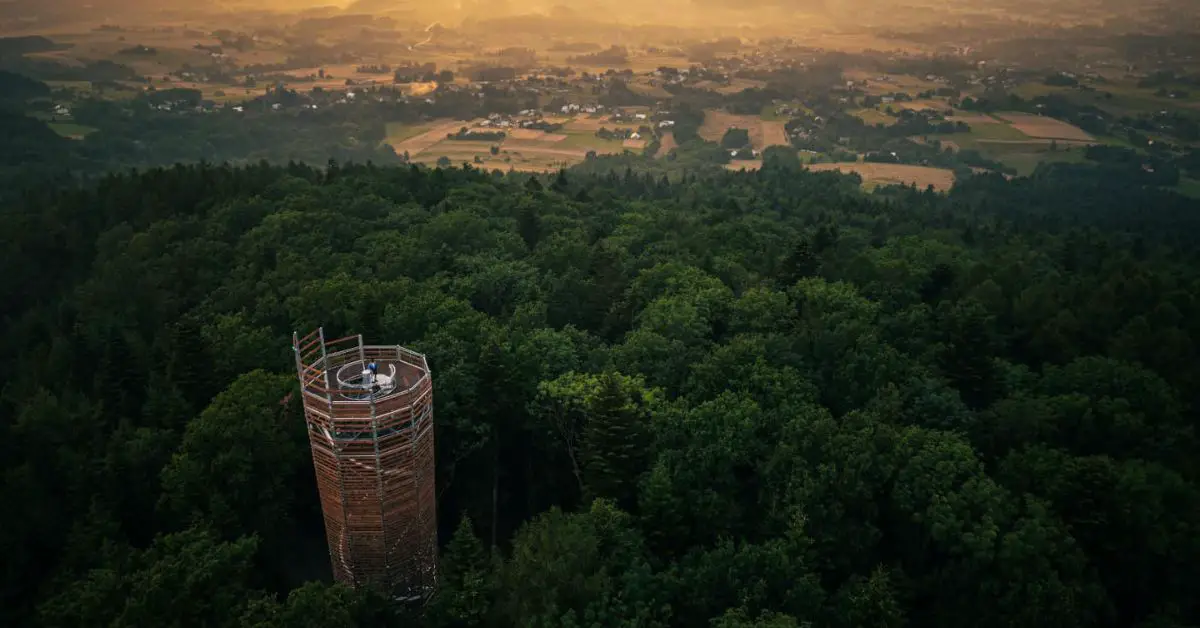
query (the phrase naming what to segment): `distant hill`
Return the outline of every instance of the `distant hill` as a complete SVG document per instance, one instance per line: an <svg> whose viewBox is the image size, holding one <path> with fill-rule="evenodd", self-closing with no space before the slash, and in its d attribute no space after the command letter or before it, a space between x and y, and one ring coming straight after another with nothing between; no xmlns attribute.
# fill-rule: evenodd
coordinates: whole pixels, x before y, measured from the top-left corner
<svg viewBox="0 0 1200 628"><path fill-rule="evenodd" d="M18 37L0 37L0 56L11 55L19 55L38 52L43 52L68 49L71 45L57 43L43 36L20 36Z"/></svg>
<svg viewBox="0 0 1200 628"><path fill-rule="evenodd" d="M50 95L50 89L46 84L17 73L0 70L0 102L23 102L33 98Z"/></svg>

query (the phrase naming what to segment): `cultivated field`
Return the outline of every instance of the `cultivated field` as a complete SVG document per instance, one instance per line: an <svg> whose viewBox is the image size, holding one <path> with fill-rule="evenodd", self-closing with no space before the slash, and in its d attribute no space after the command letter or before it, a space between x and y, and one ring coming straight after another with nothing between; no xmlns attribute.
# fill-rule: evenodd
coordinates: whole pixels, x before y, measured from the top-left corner
<svg viewBox="0 0 1200 628"><path fill-rule="evenodd" d="M559 142L568 138L566 134L551 134L540 130L524 129L513 129L508 132L508 136L514 140L524 140L546 142Z"/></svg>
<svg viewBox="0 0 1200 628"><path fill-rule="evenodd" d="M564 123L564 131L552 134L530 129L510 129L505 131L507 136L499 141L451 140L445 136L463 127L483 129L477 126L479 121L472 122L440 120L416 126L397 124L388 125L388 141L399 154L408 151L410 159L416 163L433 164L444 157L456 165L467 163L482 168L491 169L533 171L552 171L584 161L589 151L604 154L643 149L647 140L608 140L596 137L595 130L604 125L615 126L607 118L583 119L564 119L553 121ZM497 148L497 154L492 154L492 148Z"/></svg>
<svg viewBox="0 0 1200 628"><path fill-rule="evenodd" d="M783 121L762 121L761 123L763 134L763 148L771 146L780 145L785 146L789 145L786 134L785 127L786 123Z"/></svg>
<svg viewBox="0 0 1200 628"><path fill-rule="evenodd" d="M761 121L757 116L739 115L732 114L719 110L705 110L705 119L699 130L699 135L706 140L719 143L724 135L731 127L744 129L748 131L752 147L762 149L763 135Z"/></svg>
<svg viewBox="0 0 1200 628"><path fill-rule="evenodd" d="M763 120L757 116L731 114L720 110L706 110L704 123L699 130L700 136L705 139L719 143L726 132L731 127L741 128L748 131L752 147L759 150L772 145L788 145L785 133L785 122Z"/></svg>
<svg viewBox="0 0 1200 628"><path fill-rule="evenodd" d="M659 149L656 156L662 158L668 155L671 151L677 147L673 132L664 132L661 136Z"/></svg>
<svg viewBox="0 0 1200 628"><path fill-rule="evenodd" d="M835 170L845 173L855 172L862 177L864 186L871 187L894 184L913 185L923 189L931 184L938 191L947 190L953 186L954 176L952 171L945 169L902 164L860 163L823 163L807 165L808 169L814 171L826 171Z"/></svg>
<svg viewBox="0 0 1200 628"><path fill-rule="evenodd" d="M891 104L897 109L904 109L916 111L920 111L928 109L939 111L943 111L949 108L946 102L942 101L924 99L922 100L916 100L909 102L897 102Z"/></svg>
<svg viewBox="0 0 1200 628"><path fill-rule="evenodd" d="M1030 137L1042 139L1070 140L1086 142L1095 140L1091 135L1075 126L1053 118L1029 114L1017 113L1007 113L997 116L1013 125L1011 126Z"/></svg>

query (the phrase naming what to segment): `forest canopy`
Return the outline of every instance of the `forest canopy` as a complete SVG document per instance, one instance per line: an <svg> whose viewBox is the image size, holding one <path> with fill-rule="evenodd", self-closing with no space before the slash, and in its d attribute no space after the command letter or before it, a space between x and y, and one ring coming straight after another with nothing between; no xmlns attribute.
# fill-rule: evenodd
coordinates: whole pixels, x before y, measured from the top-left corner
<svg viewBox="0 0 1200 628"><path fill-rule="evenodd" d="M1199 622L1200 494L1197 487L1200 311L1194 202L1149 186L1126 185L1078 168L1044 168L1030 178L972 177L946 196L904 187L867 197L847 176L807 173L772 152L761 172L687 174L622 167L602 157L580 170L539 177L471 169L337 165L174 166L26 190L0 209L3 346L0 440L6 520L1 624L55 626L448 626L831 627L1188 626ZM423 351L434 370L442 557L440 589L426 607L397 612L384 593L332 585L290 349L291 332L318 327Z"/></svg>

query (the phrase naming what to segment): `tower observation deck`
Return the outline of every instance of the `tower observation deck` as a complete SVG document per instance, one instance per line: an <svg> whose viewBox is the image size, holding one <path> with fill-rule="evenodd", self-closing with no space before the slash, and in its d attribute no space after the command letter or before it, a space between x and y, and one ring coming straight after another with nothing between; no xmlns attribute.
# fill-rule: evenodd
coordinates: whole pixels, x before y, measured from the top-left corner
<svg viewBox="0 0 1200 628"><path fill-rule="evenodd" d="M431 375L424 356L398 346L364 346L361 334L327 341L322 328L303 337L293 334L293 346L335 580L354 586L372 584L405 599L422 599L432 594L436 579L437 537L434 442Z"/></svg>

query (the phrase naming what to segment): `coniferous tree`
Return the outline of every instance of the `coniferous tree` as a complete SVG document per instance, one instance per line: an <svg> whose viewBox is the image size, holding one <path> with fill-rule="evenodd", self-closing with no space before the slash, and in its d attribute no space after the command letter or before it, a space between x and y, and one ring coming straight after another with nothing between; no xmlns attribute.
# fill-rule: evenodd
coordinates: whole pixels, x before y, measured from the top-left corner
<svg viewBox="0 0 1200 628"><path fill-rule="evenodd" d="M933 303L945 294L954 281L955 277L954 269L947 264L943 263L939 263L932 270L929 276L923 285L920 290L922 301L926 303Z"/></svg>
<svg viewBox="0 0 1200 628"><path fill-rule="evenodd" d="M995 342L991 328L991 320L983 306L973 300L965 300L952 305L947 302L940 307L937 314L941 336L941 349L938 355L938 362L943 374L959 391L965 403L972 408L979 409L985 407L995 398L997 386L994 359Z"/></svg>
<svg viewBox="0 0 1200 628"><path fill-rule="evenodd" d="M628 388L632 382L611 371L600 375L596 397L590 402L582 439L582 467L585 490L590 498L612 498L622 509L629 510L636 504L636 491L638 478L646 469L648 461L646 414Z"/></svg>
<svg viewBox="0 0 1200 628"><path fill-rule="evenodd" d="M812 251L807 240L801 239L792 251L783 261L780 273L781 283L784 288L789 287L801 279L817 275L820 268L820 261Z"/></svg>
<svg viewBox="0 0 1200 628"><path fill-rule="evenodd" d="M568 179L565 169L560 169L556 175L552 183L551 187L555 192L564 193L568 188Z"/></svg>
<svg viewBox="0 0 1200 628"><path fill-rule="evenodd" d="M537 210L531 202L527 199L522 199L518 211L518 224L519 232L527 247L532 250L537 246L540 236L540 220Z"/></svg>
<svg viewBox="0 0 1200 628"><path fill-rule="evenodd" d="M485 625L491 606L493 576L489 556L480 539L475 535L470 518L464 515L460 520L453 536L443 552L440 563L439 588L430 606L430 614L436 625L460 628Z"/></svg>

